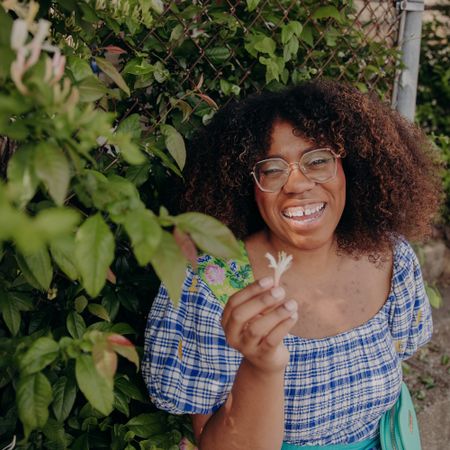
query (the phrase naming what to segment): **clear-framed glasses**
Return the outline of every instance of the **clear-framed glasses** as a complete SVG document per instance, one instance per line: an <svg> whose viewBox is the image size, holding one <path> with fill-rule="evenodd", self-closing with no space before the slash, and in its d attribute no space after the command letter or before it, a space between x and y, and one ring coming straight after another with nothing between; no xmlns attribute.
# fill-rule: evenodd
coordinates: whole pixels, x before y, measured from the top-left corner
<svg viewBox="0 0 450 450"><path fill-rule="evenodd" d="M298 162L288 163L284 159L276 157L262 160L255 164L251 173L255 180L257 185L262 191L271 193L278 192L286 183L294 167L296 167L310 180L317 183L325 183L335 178L337 171L337 158L342 158L330 148L319 148L307 152L303 154Z"/></svg>

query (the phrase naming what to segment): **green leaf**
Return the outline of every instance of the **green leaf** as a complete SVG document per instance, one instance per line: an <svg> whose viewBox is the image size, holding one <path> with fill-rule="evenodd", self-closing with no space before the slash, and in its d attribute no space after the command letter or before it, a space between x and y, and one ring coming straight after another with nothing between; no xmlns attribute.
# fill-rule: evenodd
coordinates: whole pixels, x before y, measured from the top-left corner
<svg viewBox="0 0 450 450"><path fill-rule="evenodd" d="M95 57L95 61L96 61L100 69L114 81L120 89L121 88L129 97L130 91L127 85L121 75L117 70L112 63L103 58L99 57Z"/></svg>
<svg viewBox="0 0 450 450"><path fill-rule="evenodd" d="M260 34L260 38L255 42L254 47L256 50L262 53L266 53L270 55L274 55L276 47L276 42L271 38Z"/></svg>
<svg viewBox="0 0 450 450"><path fill-rule="evenodd" d="M117 130L118 132L122 132L130 134L133 139L140 139L142 132L142 127L140 121L140 115L136 113L129 116L122 121L120 123Z"/></svg>
<svg viewBox="0 0 450 450"><path fill-rule="evenodd" d="M121 391L115 390L114 391L114 409L116 409L121 412L127 417L129 417L129 400L126 395L124 395Z"/></svg>
<svg viewBox="0 0 450 450"><path fill-rule="evenodd" d="M34 299L30 294L32 293L11 292L10 294L13 298L14 299L14 303L19 311L33 311L35 308Z"/></svg>
<svg viewBox="0 0 450 450"><path fill-rule="evenodd" d="M77 382L81 390L91 405L101 413L106 416L112 412L113 408L113 402L114 398L113 393L113 384L108 381L107 379L100 376L95 367L93 359L91 355L81 354L76 358L76 367L75 369Z"/></svg>
<svg viewBox="0 0 450 450"><path fill-rule="evenodd" d="M339 11L335 6L330 5L328 6L324 6L320 7L312 14L312 18L318 20L322 19L333 18L339 22L343 19L342 18Z"/></svg>
<svg viewBox="0 0 450 450"><path fill-rule="evenodd" d="M297 54L299 47L299 43L298 38L294 37L290 39L283 49L283 58L285 62L286 62L290 61L293 57L295 58Z"/></svg>
<svg viewBox="0 0 450 450"><path fill-rule="evenodd" d="M182 113L183 115L181 122L182 123L186 122L190 117L193 111L193 109L190 104L183 100L178 98L172 97L169 101L172 107L179 109Z"/></svg>
<svg viewBox="0 0 450 450"><path fill-rule="evenodd" d="M57 205L61 206L64 203L67 193L71 176L70 173L70 167L67 159L62 150L60 149L54 144L50 142L42 142L37 145L35 152L35 167L36 173L39 179L45 183L50 195Z"/></svg>
<svg viewBox="0 0 450 450"><path fill-rule="evenodd" d="M179 215L175 218L176 225L182 230L188 233L200 249L215 256L225 258L231 258L239 256L240 250L238 243L230 230L218 220L214 218L201 213L194 212L190 212Z"/></svg>
<svg viewBox="0 0 450 450"><path fill-rule="evenodd" d="M34 149L32 145L27 145L18 149L9 161L7 170L8 182L8 191L18 204L20 208L23 208L34 195L39 183L34 167Z"/></svg>
<svg viewBox="0 0 450 450"><path fill-rule="evenodd" d="M21 359L20 366L22 373L26 375L35 373L40 371L53 362L57 357L59 353L59 344L49 337L41 337L34 341L33 343Z"/></svg>
<svg viewBox="0 0 450 450"><path fill-rule="evenodd" d="M181 294L183 282L186 275L187 261L171 234L163 230L161 240L157 250L154 255L151 261L153 267L156 273L166 286L168 293L172 301L177 304Z"/></svg>
<svg viewBox="0 0 450 450"><path fill-rule="evenodd" d="M89 440L89 436L88 433L84 433L74 440L74 441L70 447L71 450L90 450Z"/></svg>
<svg viewBox="0 0 450 450"><path fill-rule="evenodd" d="M142 153L139 147L132 139L132 135L129 133L125 133L121 131L117 131L110 139L110 143L114 145L121 155L125 161L131 164L143 164L146 160L144 153Z"/></svg>
<svg viewBox="0 0 450 450"><path fill-rule="evenodd" d="M77 56L68 56L68 67L72 74L75 81L78 82L85 79L89 77L93 77L94 78L91 67L87 61Z"/></svg>
<svg viewBox="0 0 450 450"><path fill-rule="evenodd" d="M114 258L114 237L108 226L104 221L101 215L99 213L89 218L82 224L77 233L75 241L75 262L84 287L90 296L96 297L104 286L106 277L107 271Z"/></svg>
<svg viewBox="0 0 450 450"><path fill-rule="evenodd" d="M156 13L161 14L164 12L164 2L163 4L162 0L150 0L150 6Z"/></svg>
<svg viewBox="0 0 450 450"><path fill-rule="evenodd" d="M72 280L78 280L78 271L74 263L75 247L75 236L69 235L57 239L53 239L50 244L50 250L52 257L61 270Z"/></svg>
<svg viewBox="0 0 450 450"><path fill-rule="evenodd" d="M5 46L10 46L11 34L11 30L13 21L11 17L7 14L3 8L1 8L0 11L0 43L2 47Z"/></svg>
<svg viewBox="0 0 450 450"><path fill-rule="evenodd" d="M262 0L246 0L247 8L248 11L250 12L254 11L260 2Z"/></svg>
<svg viewBox="0 0 450 450"><path fill-rule="evenodd" d="M429 299L431 306L435 308L440 308L442 305L442 297L439 291L435 288L427 284L425 286L426 293Z"/></svg>
<svg viewBox="0 0 450 450"><path fill-rule="evenodd" d="M109 203L106 208L109 213L112 220L121 225L125 220L125 216L131 211L144 208L144 205L140 198L139 192L134 184L125 178L115 175L111 175L108 179L108 190L111 196Z"/></svg>
<svg viewBox="0 0 450 450"><path fill-rule="evenodd" d="M162 433L166 431L163 420L162 414L157 412L155 413L149 413L141 414L135 417L126 423L126 427L136 435L142 438L148 438L151 436Z"/></svg>
<svg viewBox="0 0 450 450"><path fill-rule="evenodd" d="M160 125L161 131L165 138L165 143L168 150L170 154L174 159L177 163L179 168L183 170L185 164L186 158L186 150L184 140L181 134L173 127L166 124Z"/></svg>
<svg viewBox="0 0 450 450"><path fill-rule="evenodd" d="M301 33L302 33L303 27L301 23L297 21L291 21L287 24L282 26L281 35L281 40L282 44L285 44L289 42L294 36L299 37L300 37Z"/></svg>
<svg viewBox="0 0 450 450"><path fill-rule="evenodd" d="M145 183L149 179L151 167L150 163L146 163L146 164L130 166L126 169L126 173L125 178L129 180L138 187Z"/></svg>
<svg viewBox="0 0 450 450"><path fill-rule="evenodd" d="M220 79L220 88L223 93L228 96L229 95L233 94L237 96L239 95L241 89L238 85L230 83L230 82L224 79Z"/></svg>
<svg viewBox="0 0 450 450"><path fill-rule="evenodd" d="M150 148L149 147L149 151L160 159L166 167L173 171L175 174L182 178L182 175L179 169L165 153L161 150L155 146Z"/></svg>
<svg viewBox="0 0 450 450"><path fill-rule="evenodd" d="M32 430L44 427L48 419L48 407L52 400L52 389L48 380L44 374L40 373L29 375L20 378L16 388L17 398L18 415L24 426L26 439Z"/></svg>
<svg viewBox="0 0 450 450"><path fill-rule="evenodd" d="M285 63L284 59L280 57L272 57L266 58L262 56L258 59L260 63L266 66L266 83L270 83L273 80L279 81L279 79L283 72Z"/></svg>
<svg viewBox="0 0 450 450"><path fill-rule="evenodd" d="M115 388L123 392L126 396L130 398L138 401L142 403L148 403L147 394L142 393L137 386L136 383L132 383L126 376L121 376L116 379L115 384Z"/></svg>
<svg viewBox="0 0 450 450"><path fill-rule="evenodd" d="M108 322L110 322L110 318L108 313L104 306L94 303L90 303L87 307L88 311L95 316L96 316Z"/></svg>
<svg viewBox="0 0 450 450"><path fill-rule="evenodd" d="M68 448L69 442L68 436L65 432L64 424L60 423L54 419L49 418L43 430L44 435L47 439L46 443L46 447L50 450L64 450Z"/></svg>
<svg viewBox="0 0 450 450"><path fill-rule="evenodd" d="M66 325L69 332L71 336L75 339L81 339L86 331L86 325L84 320L82 316L74 311L70 311L67 317Z"/></svg>
<svg viewBox="0 0 450 450"><path fill-rule="evenodd" d="M74 303L75 309L77 313L81 314L88 304L88 301L86 297L82 295L76 298Z"/></svg>
<svg viewBox="0 0 450 450"><path fill-rule="evenodd" d="M314 45L313 28L310 24L307 24L303 29L300 38L305 42L311 47Z"/></svg>
<svg viewBox="0 0 450 450"><path fill-rule="evenodd" d="M150 262L160 242L162 235L162 230L155 216L151 211L144 209L138 209L128 213L125 220L124 225L125 229L131 240L135 256L140 265L145 265Z"/></svg>
<svg viewBox="0 0 450 450"><path fill-rule="evenodd" d="M147 75L153 72L154 66L144 59L142 58L134 58L129 61L123 69L122 73L126 74L128 73L133 75L140 76Z"/></svg>
<svg viewBox="0 0 450 450"><path fill-rule="evenodd" d="M223 63L230 57L231 53L231 52L228 48L224 47L212 47L206 49L205 54L208 59L210 59L213 64L219 64Z"/></svg>
<svg viewBox="0 0 450 450"><path fill-rule="evenodd" d="M0 311L2 314L3 319L6 325L12 336L16 336L20 328L21 318L20 312L15 300L12 295L8 292L0 287Z"/></svg>
<svg viewBox="0 0 450 450"><path fill-rule="evenodd" d="M21 255L17 253L16 256L20 269L27 280L33 287L47 291L49 288L52 280L53 270L49 254L47 249L43 248L41 250L31 253Z"/></svg>
<svg viewBox="0 0 450 450"><path fill-rule="evenodd" d="M55 418L60 422L64 422L69 416L74 404L76 396L76 385L74 379L71 377L61 376L56 382L53 386L53 398L52 408Z"/></svg>
<svg viewBox="0 0 450 450"><path fill-rule="evenodd" d="M108 88L96 77L93 75L91 70L91 75L85 78L77 85L80 95L80 102L93 102L98 100L104 96L108 92Z"/></svg>
<svg viewBox="0 0 450 450"><path fill-rule="evenodd" d="M39 212L35 218L34 221L35 230L48 241L59 238L59 237L69 235L73 233L81 218L79 213L73 209L65 208L46 208Z"/></svg>

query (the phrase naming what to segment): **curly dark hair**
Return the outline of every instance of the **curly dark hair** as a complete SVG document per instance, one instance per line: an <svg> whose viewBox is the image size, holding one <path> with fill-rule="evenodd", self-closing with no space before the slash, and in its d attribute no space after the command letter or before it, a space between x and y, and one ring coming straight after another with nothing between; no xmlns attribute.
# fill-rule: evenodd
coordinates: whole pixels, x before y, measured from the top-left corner
<svg viewBox="0 0 450 450"><path fill-rule="evenodd" d="M420 240L430 232L432 220L439 206L440 194L439 162L423 132L403 118L373 95L364 94L350 85L327 80L315 80L277 92L264 92L230 104L218 111L209 124L198 131L189 146L188 161L184 172L186 183L181 209L206 213L222 221L241 239L264 227L254 199L254 185L250 173L254 164L265 157L271 144L272 127L277 120L291 123L296 133L320 145L330 146L341 155L347 184L346 206L336 231L338 246L341 251L357 256L363 254L375 255L392 245L393 237L401 235L412 240Z"/></svg>

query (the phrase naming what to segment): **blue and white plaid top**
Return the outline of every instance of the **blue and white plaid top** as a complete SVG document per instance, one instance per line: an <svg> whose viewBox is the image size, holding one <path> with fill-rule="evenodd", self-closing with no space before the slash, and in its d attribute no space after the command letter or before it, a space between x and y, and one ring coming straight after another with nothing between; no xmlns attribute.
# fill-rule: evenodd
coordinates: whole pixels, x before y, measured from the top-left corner
<svg viewBox="0 0 450 450"><path fill-rule="evenodd" d="M383 307L366 323L334 336L317 339L307 339L288 334L284 341L290 352L290 362L285 372L285 441L295 445L324 445L352 443L377 436L380 416L394 405L400 392L402 373L400 362L410 356L431 337L432 329L430 305L424 289L421 271L414 251L406 241L398 240L394 252L393 271L390 293ZM152 401L159 408L175 414L194 413L207 414L215 411L226 401L242 358L241 354L228 346L220 323L223 306L202 277L188 269L179 306L174 307L162 285L150 311L145 337L145 347L142 370ZM234 261L223 261L238 278L243 269ZM208 261L212 257L203 255L198 262Z"/></svg>

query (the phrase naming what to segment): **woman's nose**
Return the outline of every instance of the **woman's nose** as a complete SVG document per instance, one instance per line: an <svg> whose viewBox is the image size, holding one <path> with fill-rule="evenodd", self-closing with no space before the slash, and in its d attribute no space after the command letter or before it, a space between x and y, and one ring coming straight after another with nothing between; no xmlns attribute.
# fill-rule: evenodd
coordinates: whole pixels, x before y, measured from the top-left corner
<svg viewBox="0 0 450 450"><path fill-rule="evenodd" d="M296 193L306 191L311 189L315 186L315 182L310 180L301 170L298 162L294 162L289 164L290 168L290 172L287 180L282 190L286 193Z"/></svg>

